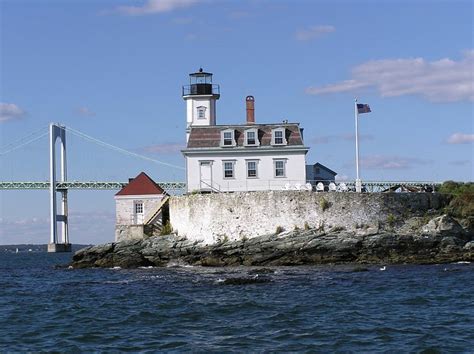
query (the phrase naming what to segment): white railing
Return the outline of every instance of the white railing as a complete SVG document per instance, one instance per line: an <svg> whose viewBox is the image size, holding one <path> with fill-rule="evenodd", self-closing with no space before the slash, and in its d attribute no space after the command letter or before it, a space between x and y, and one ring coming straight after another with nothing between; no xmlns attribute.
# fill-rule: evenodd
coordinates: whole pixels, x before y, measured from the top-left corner
<svg viewBox="0 0 474 354"><path fill-rule="evenodd" d="M221 190L221 186L217 183L214 182L208 183L202 180L200 180L201 191L205 191L213 193L219 193L223 190Z"/></svg>
<svg viewBox="0 0 474 354"><path fill-rule="evenodd" d="M355 192L355 181L312 181L290 180L286 179L276 180L231 180L225 181L220 185L214 183L211 185L201 180L201 186L205 186L201 191L214 192L224 192L282 190L291 190L321 192ZM362 183L362 192L431 192L435 191L437 186L441 185L441 182L423 181L368 181Z"/></svg>

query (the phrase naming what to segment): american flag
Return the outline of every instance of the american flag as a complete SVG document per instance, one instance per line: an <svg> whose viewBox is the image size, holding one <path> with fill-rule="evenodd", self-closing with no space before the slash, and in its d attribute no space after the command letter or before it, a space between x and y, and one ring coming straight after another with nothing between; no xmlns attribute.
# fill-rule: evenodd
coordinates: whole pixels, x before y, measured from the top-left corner
<svg viewBox="0 0 474 354"><path fill-rule="evenodd" d="M370 106L367 104L357 104L357 109L359 114L363 113L367 113L371 112Z"/></svg>

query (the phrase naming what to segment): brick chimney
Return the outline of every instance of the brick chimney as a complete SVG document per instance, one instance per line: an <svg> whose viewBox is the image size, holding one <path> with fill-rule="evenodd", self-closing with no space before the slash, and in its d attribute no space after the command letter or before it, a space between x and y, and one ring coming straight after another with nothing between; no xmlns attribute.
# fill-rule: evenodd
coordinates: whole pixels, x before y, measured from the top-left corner
<svg viewBox="0 0 474 354"><path fill-rule="evenodd" d="M246 99L246 120L247 124L253 124L255 123L254 106L254 97L252 96L247 96Z"/></svg>

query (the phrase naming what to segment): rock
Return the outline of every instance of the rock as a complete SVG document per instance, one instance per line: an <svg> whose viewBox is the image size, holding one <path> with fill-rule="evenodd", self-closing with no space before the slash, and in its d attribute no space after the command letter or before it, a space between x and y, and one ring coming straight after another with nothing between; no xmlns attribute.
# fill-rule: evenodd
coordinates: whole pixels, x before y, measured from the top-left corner
<svg viewBox="0 0 474 354"><path fill-rule="evenodd" d="M437 263L474 260L474 244L470 236L462 230L457 222L447 216L434 218L425 226L423 232L402 233L395 231L381 231L372 235L357 235L351 232L339 230L335 233L324 233L313 230L297 230L281 235L265 235L247 240L230 241L219 244L207 245L171 235L165 236L154 236L144 240L132 240L85 248L76 253L71 264L73 268L96 267L112 267L133 268L143 266L165 266L169 264L186 264L217 267L228 266L273 266L348 263L380 264L407 263ZM267 270L251 270L257 274L264 274Z"/></svg>
<svg viewBox="0 0 474 354"><path fill-rule="evenodd" d="M467 242L464 246L463 249L469 251L474 252L474 241L469 241L471 242Z"/></svg>
<svg viewBox="0 0 474 354"><path fill-rule="evenodd" d="M455 220L451 217L445 214L441 216L434 218L428 222L429 223L422 227L422 232L426 234L435 234L439 233L442 234L457 235L465 233L462 226Z"/></svg>
<svg viewBox="0 0 474 354"><path fill-rule="evenodd" d="M365 272L369 271L369 269L365 267L356 267L352 269L352 272Z"/></svg>
<svg viewBox="0 0 474 354"><path fill-rule="evenodd" d="M474 234L474 216L469 216L461 221L461 226L469 233Z"/></svg>
<svg viewBox="0 0 474 354"><path fill-rule="evenodd" d="M271 282L271 280L266 278L260 278L257 276L250 278L228 278L219 283L225 285L246 285L253 284L266 283Z"/></svg>

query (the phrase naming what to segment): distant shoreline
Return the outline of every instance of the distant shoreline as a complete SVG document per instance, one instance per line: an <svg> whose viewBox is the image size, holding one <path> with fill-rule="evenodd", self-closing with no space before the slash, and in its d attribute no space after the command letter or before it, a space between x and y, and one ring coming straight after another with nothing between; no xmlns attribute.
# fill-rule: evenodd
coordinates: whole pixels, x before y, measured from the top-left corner
<svg viewBox="0 0 474 354"><path fill-rule="evenodd" d="M0 252L7 253L15 253L17 248L19 252L27 252L29 249L33 250L30 252L47 252L47 249L48 245L46 244L10 244L8 245L0 245ZM91 244L72 244L72 248L73 252L75 252L83 248L94 246Z"/></svg>

